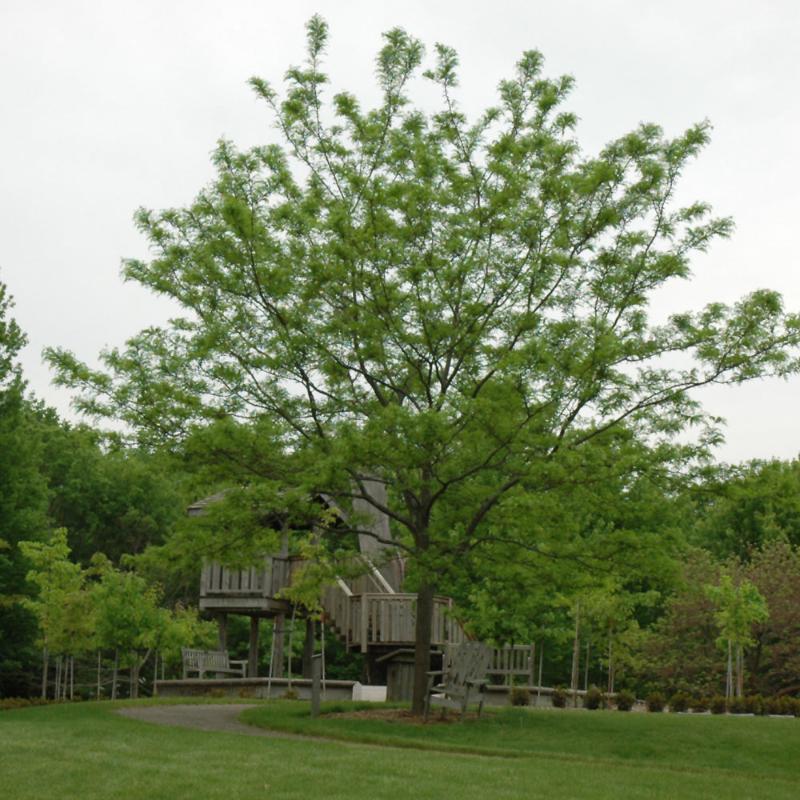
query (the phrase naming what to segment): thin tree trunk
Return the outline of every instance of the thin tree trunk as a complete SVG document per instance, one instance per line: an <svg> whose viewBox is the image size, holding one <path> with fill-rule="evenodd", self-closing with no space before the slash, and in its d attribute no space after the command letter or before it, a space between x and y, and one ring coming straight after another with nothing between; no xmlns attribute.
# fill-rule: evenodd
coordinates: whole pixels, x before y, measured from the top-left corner
<svg viewBox="0 0 800 800"><path fill-rule="evenodd" d="M539 648L539 664L538 677L537 698L541 697L541 693L543 672L543 663L544 645L542 641Z"/></svg>
<svg viewBox="0 0 800 800"><path fill-rule="evenodd" d="M97 660L96 677L97 681L96 690L96 699L99 700L101 695L101 667L102 659L101 650L98 649L97 654Z"/></svg>
<svg viewBox="0 0 800 800"><path fill-rule="evenodd" d="M70 701L74 700L74 655L70 655Z"/></svg>
<svg viewBox="0 0 800 800"><path fill-rule="evenodd" d="M154 653L153 681L152 684L152 696L156 697L158 693L157 687L158 675L159 652L157 649Z"/></svg>
<svg viewBox="0 0 800 800"><path fill-rule="evenodd" d="M737 697L743 697L744 666L743 657L743 650L742 645L737 645L737 682L736 691Z"/></svg>
<svg viewBox="0 0 800 800"><path fill-rule="evenodd" d="M112 679L112 687L111 700L117 700L118 684L119 651L116 648L114 652L114 657Z"/></svg>
<svg viewBox="0 0 800 800"><path fill-rule="evenodd" d="M732 644L729 639L727 643L728 648L726 678L726 699L730 699L732 695L733 681L732 652Z"/></svg>
<svg viewBox="0 0 800 800"><path fill-rule="evenodd" d="M61 676L62 662L62 658L60 654L56 660L56 670L54 692L54 699L57 703L60 698Z"/></svg>
<svg viewBox="0 0 800 800"><path fill-rule="evenodd" d="M614 691L613 666L613 654L612 641L613 641L611 629L609 626L608 651L608 664L607 687L607 694L612 695Z"/></svg>
<svg viewBox="0 0 800 800"><path fill-rule="evenodd" d="M247 677L254 678L258 677L259 649L260 620L258 616L251 616L250 622Z"/></svg>
<svg viewBox="0 0 800 800"><path fill-rule="evenodd" d="M49 654L48 649L45 645L43 651L42 681L41 688L41 695L42 699L47 699L48 689Z"/></svg>
<svg viewBox="0 0 800 800"><path fill-rule="evenodd" d="M284 674L284 637L285 615L281 614L276 616L273 628L273 643L274 647L271 660L271 677L276 678L282 678Z"/></svg>
<svg viewBox="0 0 800 800"><path fill-rule="evenodd" d="M424 713L426 702L428 679L427 673L430 669L430 655L432 632L432 621L434 602L434 588L432 584L426 582L419 587L417 594L417 611L415 629L415 646L414 679L411 713L419 717Z"/></svg>
<svg viewBox="0 0 800 800"><path fill-rule="evenodd" d="M132 661L129 672L129 697L132 699L136 699L138 687L138 665L139 663L138 656L134 651Z"/></svg>
<svg viewBox="0 0 800 800"><path fill-rule="evenodd" d="M590 642L587 641L586 648L586 659L584 677L584 691L588 690L589 669L590 647Z"/></svg>
<svg viewBox="0 0 800 800"><path fill-rule="evenodd" d="M302 664L302 669L303 677L307 679L311 679L312 667L312 661L314 650L315 628L313 619L309 616L306 620L306 626L303 651Z"/></svg>
<svg viewBox="0 0 800 800"><path fill-rule="evenodd" d="M575 608L575 628L573 644L572 666L571 675L571 690L573 697L573 707L577 707L577 694L579 670L579 661L580 655L579 640L580 607L578 601Z"/></svg>

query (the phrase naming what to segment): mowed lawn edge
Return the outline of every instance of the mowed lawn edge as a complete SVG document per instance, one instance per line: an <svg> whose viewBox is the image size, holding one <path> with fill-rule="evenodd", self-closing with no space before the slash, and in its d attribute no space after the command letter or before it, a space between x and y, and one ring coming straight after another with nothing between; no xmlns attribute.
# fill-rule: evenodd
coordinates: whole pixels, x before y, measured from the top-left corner
<svg viewBox="0 0 800 800"><path fill-rule="evenodd" d="M200 793L207 800L227 800L236 796L273 796L288 800L324 797L328 800L385 800L411 795L420 800L441 800L442 794L472 800L513 800L534 795L552 798L590 798L594 800L671 800L677 796L688 800L716 798L795 800L798 781L774 775L741 775L723 771L694 770L683 774L660 763L621 763L611 769L589 762L565 762L539 752L511 760L445 752L364 746L354 742L317 742L194 730L129 719L114 712L132 703L72 703L0 713L0 773L4 778L4 800L33 800L48 796L86 800L152 800L161 797L185 797ZM308 703L275 703L271 710L308 714Z"/></svg>
<svg viewBox="0 0 800 800"><path fill-rule="evenodd" d="M348 712L366 709L367 704L323 703L321 717L311 719L307 704L278 702L244 711L239 717L243 722L276 731L362 744L504 758L542 758L601 767L655 767L680 773L715 772L732 775L800 781L800 767L795 756L800 749L800 720L756 717L622 713L614 711L519 709L490 710L481 720L469 719L462 723L428 724L347 717Z"/></svg>

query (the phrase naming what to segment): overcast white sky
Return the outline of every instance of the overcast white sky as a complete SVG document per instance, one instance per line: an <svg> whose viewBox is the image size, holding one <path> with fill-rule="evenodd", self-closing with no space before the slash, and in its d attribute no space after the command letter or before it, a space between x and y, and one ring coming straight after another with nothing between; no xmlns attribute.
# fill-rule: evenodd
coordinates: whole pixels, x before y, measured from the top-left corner
<svg viewBox="0 0 800 800"><path fill-rule="evenodd" d="M476 112L494 101L496 86L525 48L542 50L549 74L572 73L578 82L570 107L580 115L579 137L588 153L643 121L660 122L670 134L707 117L715 127L712 145L685 177L683 198L710 200L718 213L736 218L735 236L694 261L695 279L661 294L659 314L716 300L732 301L757 286L782 290L789 308L800 310L800 259L797 254L800 175L800 4L795 0L686 0L416 1L319 0L275 3L268 0L0 0L0 276L16 299L15 317L31 339L22 361L32 391L68 414L69 395L52 387L40 354L45 345L65 346L93 364L102 347L118 345L142 327L163 321L171 312L166 303L119 279L120 258L147 254L130 218L138 206L156 208L186 204L212 175L208 154L221 135L245 146L275 138L268 114L245 84L255 74L278 84L287 66L303 60L304 21L318 11L330 22L332 39L327 60L335 88L346 88L367 100L376 97L371 71L381 32L399 24L431 46L439 40L456 47L462 57L462 105ZM709 410L728 419L727 442L718 454L725 460L796 456L800 451L799 378L707 390L700 397Z"/></svg>

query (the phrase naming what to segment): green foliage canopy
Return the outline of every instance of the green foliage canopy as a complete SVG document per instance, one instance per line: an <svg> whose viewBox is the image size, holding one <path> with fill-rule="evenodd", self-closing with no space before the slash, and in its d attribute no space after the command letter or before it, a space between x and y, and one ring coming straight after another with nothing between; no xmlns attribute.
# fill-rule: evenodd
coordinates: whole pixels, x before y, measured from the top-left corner
<svg viewBox="0 0 800 800"><path fill-rule="evenodd" d="M678 207L673 200L680 174L708 141L709 126L703 122L672 139L650 123L616 139L595 156L582 154L574 134L576 116L564 108L573 80L544 78L540 53L524 52L512 77L500 83L497 103L471 122L456 104L458 59L451 47L436 45L434 64L422 74L437 87L441 104L432 114L414 106L409 91L424 59L423 45L400 28L387 32L375 66L382 102L369 111L345 91L327 99L322 59L328 39L327 25L317 16L308 23L308 60L287 72L284 96L260 78L250 83L273 113L281 142L240 151L224 140L213 153L217 177L188 208L138 212L136 221L155 252L151 261L127 260L124 276L174 300L183 313L164 328L147 328L121 348L103 353L104 371L91 370L67 351L48 351L61 383L83 390L77 405L89 413L121 417L147 442L182 441L194 428L229 419L262 424L262 451L273 453L255 472L312 494L323 490L345 505L356 495L389 514L418 573L421 609L431 602L438 569L473 552L491 526L492 515L520 491L545 491L585 474L584 451L608 447L610 466L636 468L620 455L632 437L655 444L694 424L713 442L711 423L688 393L699 386L795 372L800 317L784 313L778 294L759 290L730 306L715 302L696 312L673 313L662 325L648 320L648 301L655 290L674 279L687 279L691 255L732 230L730 220L714 218L705 202ZM369 494L364 478L377 475L389 485L387 506ZM680 448L662 443L654 458L681 458ZM427 654L424 610L417 645Z"/></svg>

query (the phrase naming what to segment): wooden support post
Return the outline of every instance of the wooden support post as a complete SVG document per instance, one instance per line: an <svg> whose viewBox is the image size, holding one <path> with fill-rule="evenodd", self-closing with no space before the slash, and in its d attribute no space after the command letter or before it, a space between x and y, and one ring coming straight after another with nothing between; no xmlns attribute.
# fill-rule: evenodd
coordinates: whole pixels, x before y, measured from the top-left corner
<svg viewBox="0 0 800 800"><path fill-rule="evenodd" d="M250 616L250 632L249 641L248 664L247 674L249 678L253 678L257 677L258 669L259 641L259 625L260 621L258 616Z"/></svg>
<svg viewBox="0 0 800 800"><path fill-rule="evenodd" d="M312 668L311 707L311 717L318 717L320 710L321 684L322 658L322 654L315 654L312 658Z"/></svg>
<svg viewBox="0 0 800 800"><path fill-rule="evenodd" d="M222 651L227 650L227 613L221 613L217 615L218 631L218 649Z"/></svg>

